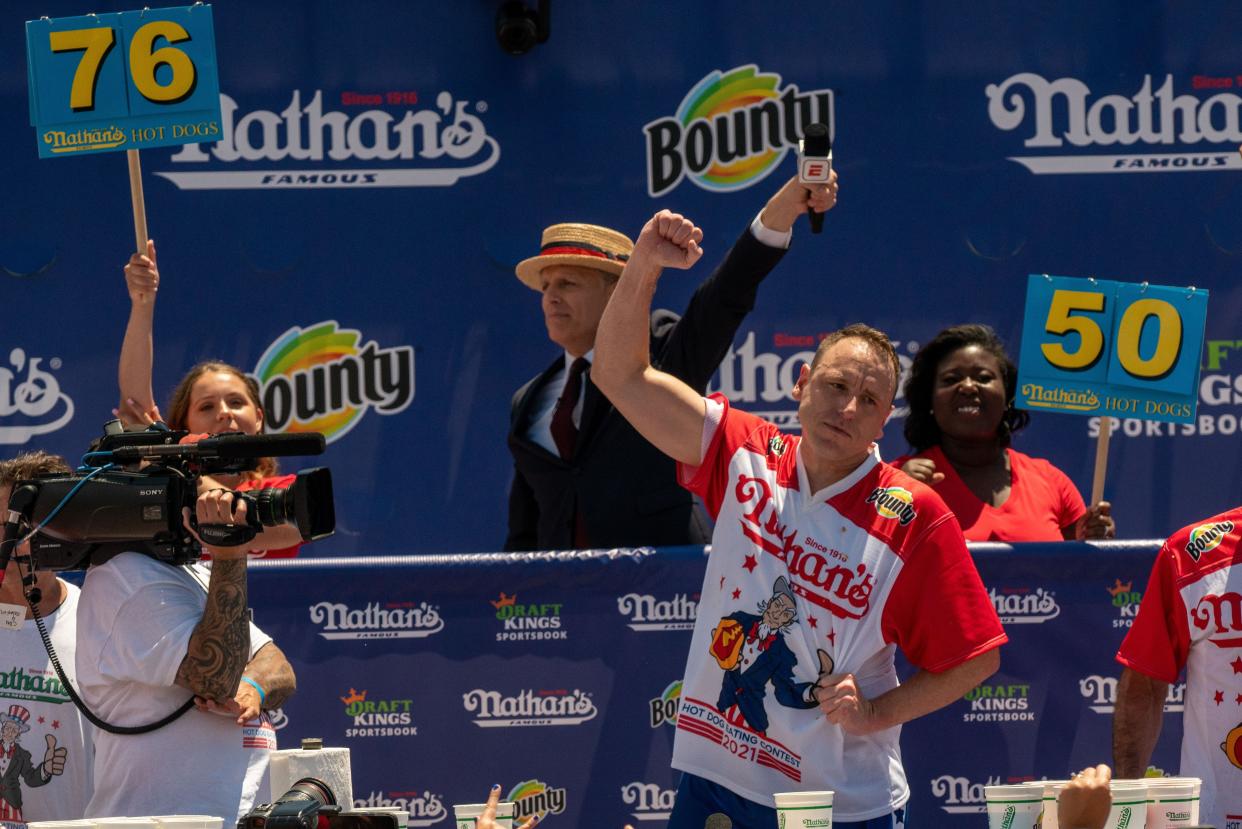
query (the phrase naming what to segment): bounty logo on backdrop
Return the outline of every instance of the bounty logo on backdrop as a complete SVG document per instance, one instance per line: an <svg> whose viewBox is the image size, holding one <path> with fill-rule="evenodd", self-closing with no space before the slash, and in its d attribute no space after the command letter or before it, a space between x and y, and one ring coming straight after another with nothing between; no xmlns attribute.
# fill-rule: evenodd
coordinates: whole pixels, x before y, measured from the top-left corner
<svg viewBox="0 0 1242 829"><path fill-rule="evenodd" d="M1207 92L1234 87L1236 78L1193 77L1190 86L1197 94L1177 94L1172 73L1158 80L1147 74L1136 91L1095 93L1082 81L1069 77L1052 80L1024 71L985 88L989 117L995 128L1024 134L1023 147L1040 154L1009 157L1036 174L1161 172L1222 170L1242 168L1236 149L1242 138L1242 97L1232 92ZM1126 148L1128 153L1108 152L1113 148ZM1186 151L1191 145L1207 151ZM1102 154L1094 148L1108 148Z"/></svg>
<svg viewBox="0 0 1242 829"><path fill-rule="evenodd" d="M824 123L832 136L834 129L832 89L819 89L801 93L796 85L781 86L780 74L761 73L754 63L725 71L714 70L697 83L683 99L674 116L660 118L645 125L649 196L657 197L675 188L685 177L703 189L719 192L740 190L757 183L775 169L791 146L795 148L809 123Z"/></svg>
<svg viewBox="0 0 1242 829"><path fill-rule="evenodd" d="M212 165L206 169L192 170L187 166L155 173L184 190L213 189L277 189L451 186L462 178L482 174L496 165L501 154L498 142L488 134L479 115L487 111L487 102L458 100L446 90L436 94L433 105L414 109L368 109L361 111L325 111L323 91L318 89L304 106L300 91L293 90L289 104L279 112L257 109L241 114L238 102L221 93L221 135L214 144L186 144L169 160L175 165ZM340 98L343 107L389 101L405 104L418 94L349 97L348 92ZM220 169L241 162L247 169Z"/></svg>
<svg viewBox="0 0 1242 829"><path fill-rule="evenodd" d="M649 700L650 727L654 729L663 724L667 724L676 727L678 713L683 686L683 680L678 679L668 685L660 696Z"/></svg>
<svg viewBox="0 0 1242 829"><path fill-rule="evenodd" d="M951 814L969 814L986 812L985 786L999 785L1000 781L998 777L989 777L986 782L976 783L965 777L945 774L931 780L931 792L939 801L940 809Z"/></svg>
<svg viewBox="0 0 1242 829"><path fill-rule="evenodd" d="M429 791L404 791L378 792L373 790L365 797L355 797L353 803L355 808L398 807L409 814L408 827L426 827L442 821L449 813L443 802L443 796Z"/></svg>
<svg viewBox="0 0 1242 829"><path fill-rule="evenodd" d="M328 320L304 328L294 325L277 338L259 358L253 374L260 387L266 427L269 432L321 432L329 444L347 434L370 409L384 416L398 414L409 405L415 395L414 350L409 345L382 349L374 340L363 344L360 331L341 328L335 320Z"/></svg>
<svg viewBox="0 0 1242 829"><path fill-rule="evenodd" d="M53 432L65 426L73 417L74 407L72 399L62 392L56 377L41 367L45 358L29 357L23 348L13 348L8 355L8 366L0 364L0 445L23 445L33 437ZM59 370L61 363L58 357L47 361L50 368Z"/></svg>
<svg viewBox="0 0 1242 829"><path fill-rule="evenodd" d="M565 788L554 788L535 778L520 783L513 787L503 800L515 803L513 825L520 825L533 815L537 815L539 825L543 825L544 821L549 814L560 814L565 811L567 792Z"/></svg>
<svg viewBox="0 0 1242 829"><path fill-rule="evenodd" d="M1090 675L1078 680L1080 693L1088 702L1088 707L1097 714L1113 714L1117 695L1118 678L1099 675ZM1185 681L1169 685L1163 710L1174 713L1184 711Z"/></svg>
<svg viewBox="0 0 1242 829"><path fill-rule="evenodd" d="M665 789L654 783L635 781L621 787L621 793L624 804L633 808L631 815L638 821L665 820L670 818L676 795L676 789Z"/></svg>

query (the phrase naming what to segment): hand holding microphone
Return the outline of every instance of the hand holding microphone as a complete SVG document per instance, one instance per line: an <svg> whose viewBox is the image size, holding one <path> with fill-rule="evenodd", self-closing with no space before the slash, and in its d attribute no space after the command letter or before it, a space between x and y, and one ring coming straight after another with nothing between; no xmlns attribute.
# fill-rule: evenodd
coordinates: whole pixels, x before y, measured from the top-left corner
<svg viewBox="0 0 1242 829"><path fill-rule="evenodd" d="M814 123L807 126L802 140L799 145L799 161L798 182L804 185L827 185L831 191L831 205L821 208L809 203L815 193L809 190L808 197L809 221L813 233L821 233L823 225L823 213L835 203L836 191L835 175L832 169L832 159L831 140L826 124Z"/></svg>

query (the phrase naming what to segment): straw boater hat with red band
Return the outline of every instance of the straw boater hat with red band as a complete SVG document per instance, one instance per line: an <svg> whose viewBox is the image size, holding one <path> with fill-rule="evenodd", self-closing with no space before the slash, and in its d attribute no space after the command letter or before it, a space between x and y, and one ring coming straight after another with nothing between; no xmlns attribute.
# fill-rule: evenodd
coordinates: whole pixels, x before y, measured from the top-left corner
<svg viewBox="0 0 1242 829"><path fill-rule="evenodd" d="M554 265L572 265L596 269L614 275L620 275L633 250L633 242L625 235L606 227L577 223L563 223L547 227L543 233L540 254L522 261L516 267L516 275L526 285L536 291L542 291L541 273L544 268Z"/></svg>

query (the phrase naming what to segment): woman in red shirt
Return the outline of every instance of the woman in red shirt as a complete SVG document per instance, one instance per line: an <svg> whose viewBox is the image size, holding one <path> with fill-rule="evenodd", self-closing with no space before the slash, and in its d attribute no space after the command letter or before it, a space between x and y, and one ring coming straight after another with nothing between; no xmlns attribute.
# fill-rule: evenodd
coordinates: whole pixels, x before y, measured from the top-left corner
<svg viewBox="0 0 1242 829"><path fill-rule="evenodd" d="M996 333L986 325L966 324L944 329L915 355L904 393L910 408L904 434L916 453L893 462L909 475L933 487L955 513L967 540L1012 542L1112 538L1116 531L1106 500L1087 508L1071 480L1048 461L1031 457L1010 448L1011 435L1028 424L1029 414L1014 407L1017 370Z"/></svg>

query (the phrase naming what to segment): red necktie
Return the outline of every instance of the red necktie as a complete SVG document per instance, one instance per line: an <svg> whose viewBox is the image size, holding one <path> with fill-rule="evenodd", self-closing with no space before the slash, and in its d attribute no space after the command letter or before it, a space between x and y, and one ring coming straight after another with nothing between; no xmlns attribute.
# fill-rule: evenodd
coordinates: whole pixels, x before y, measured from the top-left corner
<svg viewBox="0 0 1242 829"><path fill-rule="evenodd" d="M550 427L551 434L561 457L566 460L572 459L579 429L573 422L573 411L578 402L581 392L583 372L591 365L584 357L578 357L571 364L565 387L554 409Z"/></svg>

